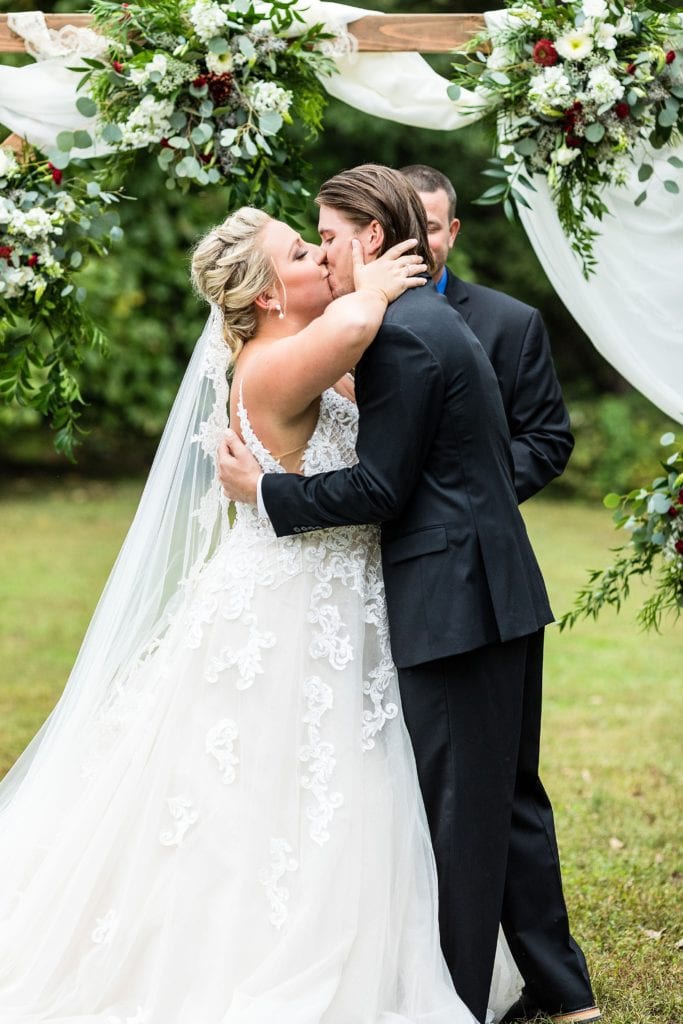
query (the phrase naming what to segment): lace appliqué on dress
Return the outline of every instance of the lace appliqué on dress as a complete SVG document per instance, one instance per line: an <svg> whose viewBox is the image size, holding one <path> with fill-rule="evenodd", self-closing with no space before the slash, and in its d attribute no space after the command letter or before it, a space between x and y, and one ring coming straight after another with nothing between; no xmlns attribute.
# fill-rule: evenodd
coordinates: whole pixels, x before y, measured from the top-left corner
<svg viewBox="0 0 683 1024"><path fill-rule="evenodd" d="M311 838L321 846L331 837L328 828L336 810L343 805L343 795L339 792L328 792L336 765L333 743L323 741L321 734L321 721L325 713L333 708L334 696L332 688L317 677L311 677L304 685L304 694L307 704L307 710L303 717L307 730L308 743L299 749L299 760L309 768L300 778L302 788L311 792L316 802L308 804L306 814L311 824L309 831Z"/></svg>
<svg viewBox="0 0 683 1024"><path fill-rule="evenodd" d="M199 815L191 800L183 795L179 795L175 797L168 798L166 802L174 824L170 829L162 831L159 838L162 845L170 847L175 846L180 846L191 826L197 822Z"/></svg>
<svg viewBox="0 0 683 1024"><path fill-rule="evenodd" d="M238 725L231 719L222 719L207 732L205 743L205 752L216 760L221 778L224 784L228 785L234 782L236 777L236 767L239 763L239 758L234 752L234 746L239 734Z"/></svg>
<svg viewBox="0 0 683 1024"><path fill-rule="evenodd" d="M291 856L292 848L284 838L271 838L270 843L270 866L259 872L259 880L266 890L267 897L271 910L269 920L279 930L284 925L288 915L288 909L287 904L290 898L290 892L285 886L278 884L287 873L298 870L298 861Z"/></svg>

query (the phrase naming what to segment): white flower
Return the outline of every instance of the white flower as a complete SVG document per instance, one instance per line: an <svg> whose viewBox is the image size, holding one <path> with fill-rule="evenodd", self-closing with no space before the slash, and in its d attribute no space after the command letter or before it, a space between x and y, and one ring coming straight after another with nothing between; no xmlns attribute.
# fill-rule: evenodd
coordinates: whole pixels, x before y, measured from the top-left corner
<svg viewBox="0 0 683 1024"><path fill-rule="evenodd" d="M582 60L592 52L593 44L589 34L583 29L573 29L557 39L555 43L555 47L559 55L568 60Z"/></svg>
<svg viewBox="0 0 683 1024"><path fill-rule="evenodd" d="M206 56L206 65L209 72L217 74L231 73L234 66L234 59L232 54L228 51L221 54L215 54L209 51Z"/></svg>
<svg viewBox="0 0 683 1024"><path fill-rule="evenodd" d="M203 42L207 42L216 36L220 35L222 30L227 23L228 19L227 13L219 5L208 0L196 0L188 12L189 19L197 35Z"/></svg>
<svg viewBox="0 0 683 1024"><path fill-rule="evenodd" d="M537 9L531 6L524 4L509 9L510 16L516 17L533 27L537 26L540 22L540 15Z"/></svg>
<svg viewBox="0 0 683 1024"><path fill-rule="evenodd" d="M169 119L174 109L173 102L168 100L156 100L152 94L145 95L140 103L131 113L126 121L119 126L123 136L122 142L123 146L139 147L158 142L161 138L171 134L171 127Z"/></svg>
<svg viewBox="0 0 683 1024"><path fill-rule="evenodd" d="M293 97L292 93L278 86L274 83L259 80L247 86L245 91L254 109L258 113L276 112L282 115L286 114L291 104Z"/></svg>
<svg viewBox="0 0 683 1024"><path fill-rule="evenodd" d="M606 22L603 22L598 25L595 35L595 39L598 46L604 49L610 50L614 50L617 44L616 29L614 25Z"/></svg>
<svg viewBox="0 0 683 1024"><path fill-rule="evenodd" d="M580 154L580 149L577 147L570 147L563 145L555 150L552 155L553 162L561 166L566 166L573 162Z"/></svg>
<svg viewBox="0 0 683 1024"><path fill-rule="evenodd" d="M559 65L543 68L533 79L529 91L529 102L531 107L541 113L550 116L566 107L573 100L573 91L569 80Z"/></svg>
<svg viewBox="0 0 683 1024"><path fill-rule="evenodd" d="M58 211L65 216L67 216L73 212L76 208L76 204L71 196L66 192L59 192L56 198L55 206Z"/></svg>
<svg viewBox="0 0 683 1024"><path fill-rule="evenodd" d="M615 26L615 34L619 36L625 36L627 37L634 36L632 16L625 13L619 19Z"/></svg>
<svg viewBox="0 0 683 1024"><path fill-rule="evenodd" d="M603 66L598 66L590 70L588 74L587 91L588 96L600 106L614 103L624 95L624 87L618 79L610 73L608 69Z"/></svg>
<svg viewBox="0 0 683 1024"><path fill-rule="evenodd" d="M13 234L21 234L31 240L49 235L51 233L58 233L49 214L40 207L34 207L25 213L17 208L13 211L9 222L8 231Z"/></svg>
<svg viewBox="0 0 683 1024"><path fill-rule="evenodd" d="M582 9L586 18L604 18L608 11L607 3L603 0L583 0Z"/></svg>
<svg viewBox="0 0 683 1024"><path fill-rule="evenodd" d="M28 285L29 289L34 276L33 268L26 266L16 268L12 266L8 266L0 275L0 294L6 299L18 297Z"/></svg>
<svg viewBox="0 0 683 1024"><path fill-rule="evenodd" d="M146 66L133 68L130 72L130 79L134 85L139 87L144 86L147 82L148 78Z"/></svg>
<svg viewBox="0 0 683 1024"><path fill-rule="evenodd" d="M8 147L0 147L0 179L9 179L15 176L19 171L19 166L12 150Z"/></svg>
<svg viewBox="0 0 683 1024"><path fill-rule="evenodd" d="M150 80L152 73L157 73L163 78L167 74L168 68L168 60L166 56L162 54L155 54L151 61L139 67L134 67L130 73L130 79L136 86L141 87L147 84Z"/></svg>
<svg viewBox="0 0 683 1024"><path fill-rule="evenodd" d="M509 67L517 62L516 54L513 49L505 45L494 46L494 48L487 59L487 70L502 70Z"/></svg>

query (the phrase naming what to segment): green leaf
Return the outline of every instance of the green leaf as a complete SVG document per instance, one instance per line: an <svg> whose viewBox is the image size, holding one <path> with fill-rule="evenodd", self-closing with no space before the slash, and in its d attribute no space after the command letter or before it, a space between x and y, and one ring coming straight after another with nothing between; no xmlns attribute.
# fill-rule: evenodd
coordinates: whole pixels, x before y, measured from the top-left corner
<svg viewBox="0 0 683 1024"><path fill-rule="evenodd" d="M47 155L49 160L55 168L62 170L66 169L69 165L70 161L70 153L58 150L50 150Z"/></svg>
<svg viewBox="0 0 683 1024"><path fill-rule="evenodd" d="M603 504L605 508L610 509L614 509L618 507L621 502L621 496L613 492L612 492L603 497Z"/></svg>
<svg viewBox="0 0 683 1024"><path fill-rule="evenodd" d="M660 444L663 446L668 446L676 442L676 435L672 432L667 432L660 437Z"/></svg>
<svg viewBox="0 0 683 1024"><path fill-rule="evenodd" d="M683 83L679 84L678 83L671 86L671 93L679 99L683 99Z"/></svg>
<svg viewBox="0 0 683 1024"><path fill-rule="evenodd" d="M67 152L74 148L75 142L74 132L64 131L57 135L56 141L58 149L62 151Z"/></svg>
<svg viewBox="0 0 683 1024"><path fill-rule="evenodd" d="M98 110L97 104L89 97L85 96L80 96L76 102L76 106L80 113L85 117L92 117L96 115Z"/></svg>
<svg viewBox="0 0 683 1024"><path fill-rule="evenodd" d="M668 107L666 107L660 111L657 118L658 124L663 127L673 127L677 122L678 116L678 112Z"/></svg>
<svg viewBox="0 0 683 1024"><path fill-rule="evenodd" d="M647 191L642 191L634 201L634 206L638 207L646 200L647 196Z"/></svg>
<svg viewBox="0 0 683 1024"><path fill-rule="evenodd" d="M670 179L664 180L664 186L667 191L672 194L678 194L680 191L679 185L674 181Z"/></svg>
<svg viewBox="0 0 683 1024"><path fill-rule="evenodd" d="M538 147L537 141L529 136L518 141L514 146L515 152L523 156L530 156L534 154Z"/></svg>
<svg viewBox="0 0 683 1024"><path fill-rule="evenodd" d="M253 60L256 56L256 51L254 46L250 39L246 36L240 36L238 39L238 45L240 50L247 60Z"/></svg>
<svg viewBox="0 0 683 1024"><path fill-rule="evenodd" d="M83 254L79 251L75 251L71 254L70 261L70 266L74 268L78 268L82 264L83 260Z"/></svg>
<svg viewBox="0 0 683 1024"><path fill-rule="evenodd" d="M208 50L212 53L218 55L226 53L229 49L229 45L226 39L222 37L216 36L209 40L208 45Z"/></svg>
<svg viewBox="0 0 683 1024"><path fill-rule="evenodd" d="M683 168L683 160L682 160L676 156L670 156L667 161L673 166L678 169Z"/></svg>
<svg viewBox="0 0 683 1024"><path fill-rule="evenodd" d="M640 167L638 171L638 177L639 181L643 182L648 180L652 176L653 172L653 166L649 164L643 163Z"/></svg>
<svg viewBox="0 0 683 1024"><path fill-rule="evenodd" d="M193 128L190 135L191 141L196 145L201 146L210 139L213 133L213 129L212 126L206 123L201 123Z"/></svg>
<svg viewBox="0 0 683 1024"><path fill-rule="evenodd" d="M190 148L190 143L188 139L183 136L173 136L168 140L169 146L175 149L180 149L185 150Z"/></svg>
<svg viewBox="0 0 683 1024"><path fill-rule="evenodd" d="M109 144L115 144L122 141L123 137L121 130L116 124L111 123L104 126L101 132L102 140Z"/></svg>
<svg viewBox="0 0 683 1024"><path fill-rule="evenodd" d="M501 71L498 70L486 73L486 77L495 83L495 84L504 86L510 83L510 79L508 75Z"/></svg>
<svg viewBox="0 0 683 1024"><path fill-rule="evenodd" d="M507 184L502 183L492 187L484 192L480 198L481 199L485 199L496 196L500 196L508 191L508 187Z"/></svg>
<svg viewBox="0 0 683 1024"><path fill-rule="evenodd" d="M461 87L457 84L453 83L447 87L447 94L450 99L456 102L460 97L462 91Z"/></svg>
<svg viewBox="0 0 683 1024"><path fill-rule="evenodd" d="M109 235L110 239L114 242L118 242L123 238L124 234L123 230L119 226L115 225L110 229Z"/></svg>
<svg viewBox="0 0 683 1024"><path fill-rule="evenodd" d="M585 137L589 142L596 143L600 141L605 136L605 129L603 125L597 121L588 125L585 130Z"/></svg>
<svg viewBox="0 0 683 1024"><path fill-rule="evenodd" d="M92 180L87 182L86 189L87 195L91 197L99 196L101 189L97 181Z"/></svg>
<svg viewBox="0 0 683 1024"><path fill-rule="evenodd" d="M177 110L169 117L169 122L174 130L178 131L185 127L187 120L187 116L181 111Z"/></svg>
<svg viewBox="0 0 683 1024"><path fill-rule="evenodd" d="M89 133L84 130L78 130L74 132L74 148L84 149L92 146L92 139Z"/></svg>
<svg viewBox="0 0 683 1024"><path fill-rule="evenodd" d="M283 124L283 118L278 112L267 112L259 116L259 128L263 135L276 135L280 130Z"/></svg>

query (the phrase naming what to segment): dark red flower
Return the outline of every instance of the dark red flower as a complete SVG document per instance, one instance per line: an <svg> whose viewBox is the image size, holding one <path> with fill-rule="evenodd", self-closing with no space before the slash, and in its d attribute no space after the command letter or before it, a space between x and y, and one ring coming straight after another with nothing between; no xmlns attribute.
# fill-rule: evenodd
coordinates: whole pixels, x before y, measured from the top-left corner
<svg viewBox="0 0 683 1024"><path fill-rule="evenodd" d="M683 540L678 540L675 544L675 549L678 554L683 556Z"/></svg>
<svg viewBox="0 0 683 1024"><path fill-rule="evenodd" d="M635 74L636 66L634 63L629 63L626 68L626 73L630 75L634 75Z"/></svg>
<svg viewBox="0 0 683 1024"><path fill-rule="evenodd" d="M630 110L629 104L625 102L620 102L615 105L614 110L616 117L622 120L625 119L629 116Z"/></svg>
<svg viewBox="0 0 683 1024"><path fill-rule="evenodd" d="M233 77L231 73L226 72L219 74L212 73L207 76L209 91L214 102L219 106L223 105L231 95L233 87Z"/></svg>
<svg viewBox="0 0 683 1024"><path fill-rule="evenodd" d="M48 168L51 172L52 179L55 184L60 185L62 181L63 177L63 171L55 167L52 163L48 162Z"/></svg>
<svg viewBox="0 0 683 1024"><path fill-rule="evenodd" d="M558 61L559 57L552 41L544 37L538 41L533 48L532 55L533 61L542 66L546 67L555 65Z"/></svg>
<svg viewBox="0 0 683 1024"><path fill-rule="evenodd" d="M565 142L567 147L572 148L582 148L584 144L584 139L580 137L575 136L568 132L565 137Z"/></svg>
<svg viewBox="0 0 683 1024"><path fill-rule="evenodd" d="M33 252L27 259L27 265L30 267L34 267L39 263L39 258L37 254Z"/></svg>
<svg viewBox="0 0 683 1024"><path fill-rule="evenodd" d="M0 246L0 258L7 260L9 260L12 254L13 250L12 246Z"/></svg>
<svg viewBox="0 0 683 1024"><path fill-rule="evenodd" d="M676 52L672 50L667 52L665 59L667 65L671 64L676 58Z"/></svg>
<svg viewBox="0 0 683 1024"><path fill-rule="evenodd" d="M199 75L194 79L192 83L196 88L200 88L206 85L208 80L207 75Z"/></svg>
<svg viewBox="0 0 683 1024"><path fill-rule="evenodd" d="M117 73L122 73L124 67L123 63L117 60L112 60L112 66Z"/></svg>
<svg viewBox="0 0 683 1024"><path fill-rule="evenodd" d="M679 491L677 500L678 504L683 505L683 489L679 490Z"/></svg>
<svg viewBox="0 0 683 1024"><path fill-rule="evenodd" d="M170 145L168 138L164 137L162 137L159 142L160 147L165 148L171 148Z"/></svg>
<svg viewBox="0 0 683 1024"><path fill-rule="evenodd" d="M668 515L672 518L676 518L678 515L678 511L674 505L672 505L668 510Z"/></svg>
<svg viewBox="0 0 683 1024"><path fill-rule="evenodd" d="M211 161L212 157L212 154L208 153L204 153L206 154L200 154L199 157L202 163L207 164Z"/></svg>

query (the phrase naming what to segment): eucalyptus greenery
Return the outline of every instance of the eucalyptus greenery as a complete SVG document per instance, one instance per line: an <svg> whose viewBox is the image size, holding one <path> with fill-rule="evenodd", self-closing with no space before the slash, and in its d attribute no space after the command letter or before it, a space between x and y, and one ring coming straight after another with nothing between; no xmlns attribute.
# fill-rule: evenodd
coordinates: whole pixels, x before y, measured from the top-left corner
<svg viewBox="0 0 683 1024"><path fill-rule="evenodd" d="M323 51L330 37L320 25L306 28L293 0L257 4L249 0L173 2L169 0L147 0L126 4L95 0L92 10L97 30L111 42L106 60L84 59L78 105L83 116L96 118L93 134L62 132L49 159L63 169L79 147L103 143L114 151L106 160L117 175L136 147L149 150L165 173L167 188L227 184L230 207L253 203L277 215L291 206L292 197L306 197L302 140L319 132L327 96L318 76L332 73L335 65ZM295 124L299 132L286 131Z"/></svg>
<svg viewBox="0 0 683 1024"><path fill-rule="evenodd" d="M649 577L656 571L654 590L639 610L637 620L644 628L659 630L664 616L669 613L677 621L683 608L683 447L679 446L661 463L663 474L654 479L650 486L635 489L624 495L610 493L604 499L605 507L614 510L616 528L630 533L630 542L614 550L617 556L611 566L590 572L587 585L579 591L573 608L559 619L560 630L571 626L584 617L596 618L606 604L620 610L623 601L629 596L631 580L634 576ZM676 437L670 433L661 437L661 444L666 447L676 446Z"/></svg>
<svg viewBox="0 0 683 1024"><path fill-rule="evenodd" d="M68 177L28 149L18 160L10 150L0 148L0 369L0 399L35 408L49 419L56 432L56 448L72 458L81 398L76 372L88 348L105 348L105 337L89 316L85 305L86 291L75 279L90 255L105 256L110 245L122 237L116 205L120 195L102 189L96 179L86 180L76 173ZM19 322L29 326L22 333L13 330Z"/></svg>
<svg viewBox="0 0 683 1024"><path fill-rule="evenodd" d="M595 267L593 247L597 232L594 225L610 212L604 198L605 187L626 185L634 162L639 163L638 179L644 186L635 199L636 206L645 201L654 170L651 154L679 141L683 130L683 28L678 12L660 0L553 0L506 0L507 18L498 27L475 37L454 65L454 82L448 91L452 99L460 99L462 88L474 90L495 122L497 155L484 173L496 181L477 201L483 205L502 203L507 217L514 218L516 204L530 208L534 174L545 176L561 222L587 278ZM672 171L662 184L671 194L680 192L675 173L683 164L674 154L667 159Z"/></svg>

